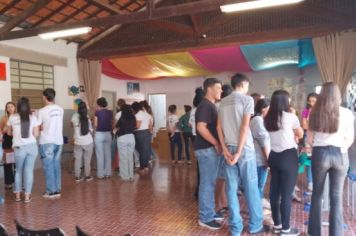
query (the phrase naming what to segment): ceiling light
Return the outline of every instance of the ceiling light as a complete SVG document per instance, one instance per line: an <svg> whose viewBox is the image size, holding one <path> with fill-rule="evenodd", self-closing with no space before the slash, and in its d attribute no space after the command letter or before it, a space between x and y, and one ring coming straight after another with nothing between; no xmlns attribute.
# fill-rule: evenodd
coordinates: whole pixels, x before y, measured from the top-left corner
<svg viewBox="0 0 356 236"><path fill-rule="evenodd" d="M83 27L79 28L76 28L64 30L51 32L39 34L38 36L42 38L43 39L48 39L61 38L65 37L78 35L85 34L91 31L93 29L90 27Z"/></svg>
<svg viewBox="0 0 356 236"><path fill-rule="evenodd" d="M220 6L221 11L225 13L235 12L248 10L255 9L271 7L285 5L289 4L293 4L304 1L305 0L257 0L253 1L243 2L239 3L231 4Z"/></svg>

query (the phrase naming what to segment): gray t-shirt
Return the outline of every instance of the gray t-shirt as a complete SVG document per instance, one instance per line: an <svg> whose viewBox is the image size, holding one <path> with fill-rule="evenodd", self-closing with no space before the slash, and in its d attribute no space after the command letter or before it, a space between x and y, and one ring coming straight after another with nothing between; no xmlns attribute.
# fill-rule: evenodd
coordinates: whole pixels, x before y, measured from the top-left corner
<svg viewBox="0 0 356 236"><path fill-rule="evenodd" d="M256 153L256 160L257 166L267 166L267 161L263 154L262 149L263 148L267 148L268 152L270 151L271 147L269 134L264 125L264 121L262 117L263 116L256 116L251 119L250 123L250 127L252 134L254 142Z"/></svg>
<svg viewBox="0 0 356 236"><path fill-rule="evenodd" d="M225 144L233 146L237 146L239 142L240 127L242 123L243 117L245 115L254 115L254 102L252 97L243 94L235 91L228 96L221 100L218 112L222 127L225 139ZM253 138L250 129L248 129L248 133L246 141L244 148L252 150L254 149Z"/></svg>

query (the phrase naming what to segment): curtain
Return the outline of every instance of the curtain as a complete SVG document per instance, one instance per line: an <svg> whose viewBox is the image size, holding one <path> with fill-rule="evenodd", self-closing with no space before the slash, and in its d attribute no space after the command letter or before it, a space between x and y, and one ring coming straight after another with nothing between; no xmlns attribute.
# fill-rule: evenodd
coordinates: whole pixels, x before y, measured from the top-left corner
<svg viewBox="0 0 356 236"><path fill-rule="evenodd" d="M80 82L80 85L84 86L87 104L92 114L94 112L96 105L96 101L99 96L101 85L101 63L98 61L92 61L84 59L79 59L78 62L78 70Z"/></svg>
<svg viewBox="0 0 356 236"><path fill-rule="evenodd" d="M350 31L346 32L341 32L313 39L313 45L320 73L321 73L323 83L324 82L334 82L338 85L340 89L342 94L345 95L347 86L351 80L352 74L356 66L356 32Z"/></svg>

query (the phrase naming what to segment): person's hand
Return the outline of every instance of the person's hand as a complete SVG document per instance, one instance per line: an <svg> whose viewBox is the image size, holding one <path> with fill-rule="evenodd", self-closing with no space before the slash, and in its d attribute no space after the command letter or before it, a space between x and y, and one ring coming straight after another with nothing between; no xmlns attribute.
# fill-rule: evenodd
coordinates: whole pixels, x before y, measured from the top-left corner
<svg viewBox="0 0 356 236"><path fill-rule="evenodd" d="M213 147L215 148L217 153L220 154L222 153L222 148L220 144L218 144Z"/></svg>
<svg viewBox="0 0 356 236"><path fill-rule="evenodd" d="M229 162L233 159L233 156L230 152L226 146L223 146L223 155L226 161Z"/></svg>
<svg viewBox="0 0 356 236"><path fill-rule="evenodd" d="M233 159L231 160L229 164L232 166L236 164L238 161L241 155L241 153L237 153L239 152L235 153L233 156Z"/></svg>

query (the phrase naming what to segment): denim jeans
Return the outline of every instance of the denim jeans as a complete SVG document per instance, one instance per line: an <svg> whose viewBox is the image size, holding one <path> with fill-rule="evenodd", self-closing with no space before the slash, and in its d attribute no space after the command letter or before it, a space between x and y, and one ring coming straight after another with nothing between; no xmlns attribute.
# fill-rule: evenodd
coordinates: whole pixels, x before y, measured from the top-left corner
<svg viewBox="0 0 356 236"><path fill-rule="evenodd" d="M49 193L60 192L61 190L61 161L62 145L50 144L43 144L39 145L39 150L41 157L42 162L45 176L46 180L46 192Z"/></svg>
<svg viewBox="0 0 356 236"><path fill-rule="evenodd" d="M170 142L170 147L171 159L174 160L175 160L175 148L177 145L178 149L178 159L179 161L182 160L182 144L181 133L179 132L175 132L173 136L171 138L171 133L168 133Z"/></svg>
<svg viewBox="0 0 356 236"><path fill-rule="evenodd" d="M244 149L240 158L236 164L232 166L227 163L225 165L226 169L226 189L230 213L229 222L230 231L232 236L240 235L243 229L243 222L240 213L240 207L237 194L240 184L243 184L244 193L248 206L250 219L249 220L249 229L250 233L258 232L263 226L263 212L262 203L258 187L258 182L256 162L255 151L253 150ZM238 147L234 146L228 146L230 153L236 153Z"/></svg>
<svg viewBox="0 0 356 236"><path fill-rule="evenodd" d="M312 156L313 191L311 202L311 208L309 218L308 233L312 236L321 236L321 213L322 195L327 174L329 174L330 186L330 202L329 225L329 236L344 236L343 203L343 189L349 163L347 155L341 155L340 148L332 146L326 146L324 147L313 147Z"/></svg>
<svg viewBox="0 0 356 236"><path fill-rule="evenodd" d="M98 130L95 134L95 150L97 161L97 178L101 178L105 176L111 176L112 168L111 146L112 141L112 137L110 132L98 132Z"/></svg>
<svg viewBox="0 0 356 236"><path fill-rule="evenodd" d="M261 199L264 198L264 188L267 180L268 172L268 168L265 166L257 166L258 183L258 188L260 193Z"/></svg>
<svg viewBox="0 0 356 236"><path fill-rule="evenodd" d="M134 177L134 157L135 143L135 139L133 134L127 134L117 138L117 146L119 154L119 161L120 175L123 180L127 180L135 178Z"/></svg>
<svg viewBox="0 0 356 236"><path fill-rule="evenodd" d="M281 152L277 152L271 151L268 159L268 163L270 167L271 176L270 191L270 198L272 214L273 221L275 226L282 225L282 230L288 230L290 227L290 215L292 204L292 195L295 187L298 174L298 157L297 150L294 148L288 149Z"/></svg>
<svg viewBox="0 0 356 236"><path fill-rule="evenodd" d="M307 166L306 168L306 172L307 182L308 184L313 182L312 173L312 171L311 166Z"/></svg>
<svg viewBox="0 0 356 236"><path fill-rule="evenodd" d="M191 142L194 143L194 137L192 133L190 132L191 133L185 132L183 132L184 146L185 150L185 154L186 160L190 161L190 147L189 143Z"/></svg>
<svg viewBox="0 0 356 236"><path fill-rule="evenodd" d="M218 166L219 158L223 157L219 156L214 147L210 147L210 148L195 150L195 155L198 161L199 167L199 173L200 177L198 201L199 203L199 220L204 223L206 223L214 220L215 213L215 189L218 170Z"/></svg>
<svg viewBox="0 0 356 236"><path fill-rule="evenodd" d="M146 130L141 130L135 131L135 136L136 148L139 154L140 165L140 169L143 169L148 167L149 160L151 152L151 134L149 130L148 129Z"/></svg>
<svg viewBox="0 0 356 236"><path fill-rule="evenodd" d="M14 152L16 165L15 184L15 192L17 193L22 192L22 186L24 186L26 194L30 194L32 190L33 182L33 174L35 162L36 158L38 154L38 150L37 143L32 143L30 144L29 144L14 148ZM24 182L22 185L22 181Z"/></svg>

